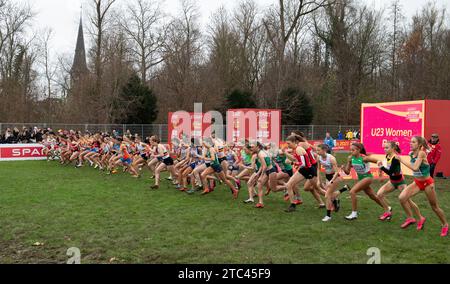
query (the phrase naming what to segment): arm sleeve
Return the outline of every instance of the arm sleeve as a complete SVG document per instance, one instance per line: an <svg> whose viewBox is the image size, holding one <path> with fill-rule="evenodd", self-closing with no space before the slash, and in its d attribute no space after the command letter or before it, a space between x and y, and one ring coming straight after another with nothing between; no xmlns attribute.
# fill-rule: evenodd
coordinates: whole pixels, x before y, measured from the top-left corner
<svg viewBox="0 0 450 284"><path fill-rule="evenodd" d="M384 166L380 168L383 172L390 176L391 176L396 173L395 172L394 169L395 169L401 166L400 163L401 162L397 159L393 159L391 166L389 170L386 168Z"/></svg>

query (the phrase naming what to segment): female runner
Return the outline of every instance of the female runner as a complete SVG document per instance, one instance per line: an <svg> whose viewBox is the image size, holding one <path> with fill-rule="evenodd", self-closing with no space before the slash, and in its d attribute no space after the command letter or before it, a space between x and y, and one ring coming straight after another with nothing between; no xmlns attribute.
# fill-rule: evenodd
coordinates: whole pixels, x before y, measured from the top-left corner
<svg viewBox="0 0 450 284"><path fill-rule="evenodd" d="M399 155L395 156L400 160L402 164L413 171L414 182L407 187L400 195L400 202L408 216L412 216L409 200L420 192L424 192L433 210L440 220L442 225L441 237L445 237L448 236L448 223L445 215L438 202L436 194L434 180L430 175L430 165L427 160L427 153L425 152L429 147L425 138L421 137L413 137L410 142L411 146L410 161L409 163L402 160L402 159ZM417 229L421 231L424 227L426 221L425 217L419 221ZM407 220L407 223L414 224L413 220Z"/></svg>

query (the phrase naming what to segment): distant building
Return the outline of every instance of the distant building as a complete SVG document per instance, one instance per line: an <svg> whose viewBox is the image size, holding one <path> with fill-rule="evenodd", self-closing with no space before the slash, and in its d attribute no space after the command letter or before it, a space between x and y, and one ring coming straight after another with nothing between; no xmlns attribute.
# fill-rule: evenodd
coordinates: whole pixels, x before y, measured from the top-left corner
<svg viewBox="0 0 450 284"><path fill-rule="evenodd" d="M82 18L80 15L80 21L79 26L76 46L74 58L72 66L70 73L71 77L72 85L76 83L76 81L82 77L84 75L88 74L89 72L87 65L86 56L83 28Z"/></svg>

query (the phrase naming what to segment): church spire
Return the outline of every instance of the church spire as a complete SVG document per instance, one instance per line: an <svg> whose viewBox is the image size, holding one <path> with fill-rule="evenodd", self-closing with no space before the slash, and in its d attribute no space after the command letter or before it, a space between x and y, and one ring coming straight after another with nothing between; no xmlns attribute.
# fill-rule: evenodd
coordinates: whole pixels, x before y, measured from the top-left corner
<svg viewBox="0 0 450 284"><path fill-rule="evenodd" d="M76 47L75 52L74 59L71 71L73 77L78 77L79 75L87 73L88 71L86 60L86 55L84 39L83 26L82 18L82 14L80 11L80 20L77 39Z"/></svg>

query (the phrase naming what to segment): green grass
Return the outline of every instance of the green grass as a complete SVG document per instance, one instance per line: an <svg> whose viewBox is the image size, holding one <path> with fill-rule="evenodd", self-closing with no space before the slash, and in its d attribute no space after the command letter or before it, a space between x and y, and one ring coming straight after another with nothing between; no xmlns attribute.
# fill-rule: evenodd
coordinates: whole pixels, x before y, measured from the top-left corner
<svg viewBox="0 0 450 284"><path fill-rule="evenodd" d="M229 190L218 190L208 196L193 195L189 196L178 192L166 184L158 191L150 191L148 173L141 180L136 180L124 174L110 177L90 168L76 169L72 167L62 167L54 162L14 162L0 163L0 263L65 263L68 258L65 253L69 247L78 247L81 251L82 263L108 263L115 257L114 263L278 263L366 263L369 257L365 254L370 247L378 247L381 251L382 263L450 263L449 239L439 238L440 224L422 194L414 198L428 218L425 232L417 232L414 227L404 231L399 228L405 217L397 200L398 192L388 197L394 209L394 220L389 223L378 222L377 217L382 213L378 206L363 195L360 199L360 219L350 224L342 217L350 212L350 201L346 193L342 199L343 210L334 216L333 222L325 224L321 222L324 211L316 209L310 194L303 194L305 205L301 206L296 213L289 215L283 212L287 205L280 194L273 194L267 198L265 210L257 210L242 203L246 196L244 192L237 201L233 201ZM443 208L450 217L450 181L438 180L438 197ZM44 246L33 246L37 242L44 243Z"/></svg>

